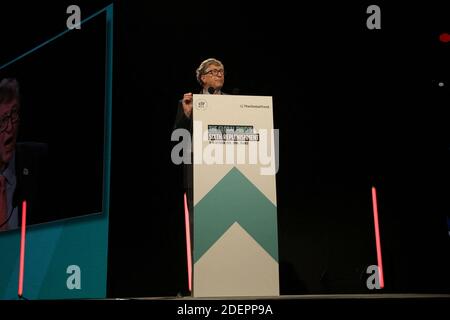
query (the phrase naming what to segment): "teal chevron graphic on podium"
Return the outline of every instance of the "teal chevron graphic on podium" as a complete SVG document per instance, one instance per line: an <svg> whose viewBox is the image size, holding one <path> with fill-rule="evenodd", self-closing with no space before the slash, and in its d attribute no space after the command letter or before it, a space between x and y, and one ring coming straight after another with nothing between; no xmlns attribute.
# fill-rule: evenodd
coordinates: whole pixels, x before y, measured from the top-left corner
<svg viewBox="0 0 450 320"><path fill-rule="evenodd" d="M277 210L275 205L248 179L235 167L234 167L204 196L194 209L195 214L194 225L194 262L196 263L215 242L236 222L249 233L266 252L276 261L278 261L277 216Z"/></svg>

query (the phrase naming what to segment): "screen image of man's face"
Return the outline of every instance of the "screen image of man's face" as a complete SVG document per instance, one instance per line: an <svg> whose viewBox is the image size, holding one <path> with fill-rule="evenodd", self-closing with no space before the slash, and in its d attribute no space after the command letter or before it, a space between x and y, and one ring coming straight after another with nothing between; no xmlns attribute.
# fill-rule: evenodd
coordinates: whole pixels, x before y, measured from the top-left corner
<svg viewBox="0 0 450 320"><path fill-rule="evenodd" d="M15 149L16 145L17 133L19 116L18 111L19 106L16 99L6 102L0 103L0 170L3 170L11 159Z"/></svg>

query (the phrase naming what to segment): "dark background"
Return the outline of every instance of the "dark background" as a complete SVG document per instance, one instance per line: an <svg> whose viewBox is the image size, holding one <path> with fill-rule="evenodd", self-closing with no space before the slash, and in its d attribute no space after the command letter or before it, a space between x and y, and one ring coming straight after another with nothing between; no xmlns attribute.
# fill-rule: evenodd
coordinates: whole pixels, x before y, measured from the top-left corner
<svg viewBox="0 0 450 320"><path fill-rule="evenodd" d="M170 162L171 141L170 137L178 101L185 92L196 91L195 68L206 58L215 57L223 62L227 72L224 91L232 92L237 88L241 94L273 96L275 127L280 130L280 167L277 177L278 222L281 294L330 293L366 293L367 266L377 263L371 202L371 187L376 186L378 193L381 236L386 286L381 292L450 292L450 258L447 219L449 212L449 129L445 116L449 95L449 44L439 42L439 33L450 32L449 18L441 4L416 3L390 4L380 3L382 30L366 29L366 7L372 3L318 2L289 5L278 3L248 5L225 3L158 4L115 0L114 83L110 229L108 276L108 295L112 297L155 296L172 296L186 291L187 284L181 180L181 169ZM79 1L75 3L26 4L26 13L18 6L1 12L1 62L19 54L65 29L65 9L70 4L79 4L85 17L111 3L107 1ZM94 40L87 40L80 47L83 52L95 53ZM75 76L68 69L67 78Z"/></svg>

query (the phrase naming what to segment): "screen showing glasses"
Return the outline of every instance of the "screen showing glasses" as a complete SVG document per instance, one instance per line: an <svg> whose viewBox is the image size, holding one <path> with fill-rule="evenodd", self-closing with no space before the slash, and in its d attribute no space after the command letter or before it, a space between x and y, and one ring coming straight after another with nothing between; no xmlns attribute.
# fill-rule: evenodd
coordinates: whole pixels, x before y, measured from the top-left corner
<svg viewBox="0 0 450 320"><path fill-rule="evenodd" d="M27 206L27 225L36 224L102 212L104 151L105 79L106 14L103 13L84 23L80 30L62 30L57 35L51 34L40 44L32 43L28 52L0 61L0 231L15 230L21 223L23 204Z"/></svg>

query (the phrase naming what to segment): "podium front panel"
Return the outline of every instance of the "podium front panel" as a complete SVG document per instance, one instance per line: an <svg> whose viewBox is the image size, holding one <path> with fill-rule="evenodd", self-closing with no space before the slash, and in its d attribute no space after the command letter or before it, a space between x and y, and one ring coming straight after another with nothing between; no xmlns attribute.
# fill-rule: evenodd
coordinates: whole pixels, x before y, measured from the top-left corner
<svg viewBox="0 0 450 320"><path fill-rule="evenodd" d="M262 296L279 296L278 248L277 227L275 134L273 128L272 97L224 95L193 95L193 150L194 154L193 193L194 212L193 283L193 295L199 297Z"/></svg>

